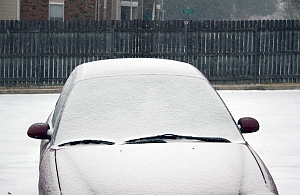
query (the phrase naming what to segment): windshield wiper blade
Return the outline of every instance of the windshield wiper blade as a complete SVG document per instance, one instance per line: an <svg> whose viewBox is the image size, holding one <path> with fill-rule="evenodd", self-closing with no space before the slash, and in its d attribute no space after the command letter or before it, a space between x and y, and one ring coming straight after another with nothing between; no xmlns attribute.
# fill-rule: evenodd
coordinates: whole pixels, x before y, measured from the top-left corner
<svg viewBox="0 0 300 195"><path fill-rule="evenodd" d="M114 142L99 140L93 140L87 139L89 140L85 140L73 141L69 142L58 145L59 147L67 145L74 146L72 145L83 144L103 144L108 145L112 145L116 144Z"/></svg>
<svg viewBox="0 0 300 195"><path fill-rule="evenodd" d="M196 137L188 136L184 136L184 139L190 139L197 140L205 142L221 142L226 143L230 143L232 142L227 139L219 137Z"/></svg>
<svg viewBox="0 0 300 195"><path fill-rule="evenodd" d="M166 143L168 142L164 140L174 140L179 139L196 140L206 142L218 142L229 143L231 142L227 139L219 137L202 137L186 136L171 134L162 134L164 135L159 135L155 136L145 137L136 139L132 139L125 142L125 144L134 144L153 143Z"/></svg>

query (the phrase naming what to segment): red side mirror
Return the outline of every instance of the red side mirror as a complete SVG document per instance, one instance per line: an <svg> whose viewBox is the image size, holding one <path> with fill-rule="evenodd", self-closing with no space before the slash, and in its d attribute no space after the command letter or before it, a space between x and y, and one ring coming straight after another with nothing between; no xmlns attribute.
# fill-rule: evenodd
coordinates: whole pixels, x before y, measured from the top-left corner
<svg viewBox="0 0 300 195"><path fill-rule="evenodd" d="M238 125L240 125L241 134L242 133L251 133L255 132L259 130L259 123L256 119L249 117L243 117L238 120Z"/></svg>
<svg viewBox="0 0 300 195"><path fill-rule="evenodd" d="M27 133L28 136L32 138L39 139L50 139L50 136L48 135L47 134L48 129L50 129L49 125L45 123L36 123L32 125L31 125L28 130Z"/></svg>

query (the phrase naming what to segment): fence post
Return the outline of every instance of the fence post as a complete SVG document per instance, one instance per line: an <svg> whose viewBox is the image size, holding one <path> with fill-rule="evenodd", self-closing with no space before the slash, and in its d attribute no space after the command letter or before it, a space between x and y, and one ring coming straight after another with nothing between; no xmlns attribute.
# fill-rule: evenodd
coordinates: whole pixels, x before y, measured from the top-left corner
<svg viewBox="0 0 300 195"><path fill-rule="evenodd" d="M37 67L38 71L37 75L38 77L38 87L40 87L41 79L41 74L42 76L41 69L41 30L40 23L38 23L38 43L37 47L38 53L38 60L37 64L38 68Z"/></svg>
<svg viewBox="0 0 300 195"><path fill-rule="evenodd" d="M258 26L257 28L258 24L256 23L254 23L255 30L254 35L254 60L253 64L254 68L254 82L255 86L257 83L257 79L258 63L258 40L259 42L258 35Z"/></svg>
<svg viewBox="0 0 300 195"><path fill-rule="evenodd" d="M114 59L115 57L115 23L113 23L111 29L111 59Z"/></svg>
<svg viewBox="0 0 300 195"><path fill-rule="evenodd" d="M185 44L184 55L184 59L185 57L184 61L188 63L188 27L189 21L187 20L184 21L185 31Z"/></svg>

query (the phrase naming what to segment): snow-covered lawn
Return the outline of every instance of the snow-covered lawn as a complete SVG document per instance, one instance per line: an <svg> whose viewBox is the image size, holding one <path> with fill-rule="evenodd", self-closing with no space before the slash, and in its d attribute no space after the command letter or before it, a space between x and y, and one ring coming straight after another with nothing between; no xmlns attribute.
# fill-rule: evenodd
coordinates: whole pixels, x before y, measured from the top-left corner
<svg viewBox="0 0 300 195"><path fill-rule="evenodd" d="M245 138L260 156L268 167L277 185L280 194L285 195L294 195L299 194L300 188L300 94L300 90L289 90L285 91L218 91L227 105L236 121L241 117L246 116L250 116L256 118L260 122L261 130L253 134L245 135ZM0 194L18 194L33 195L37 193L39 150L39 141L28 138L26 134L28 128L32 123L45 121L48 115L54 107L58 94L54 94L36 95L30 94L28 95L0 95L0 154L1 158L0 163Z"/></svg>

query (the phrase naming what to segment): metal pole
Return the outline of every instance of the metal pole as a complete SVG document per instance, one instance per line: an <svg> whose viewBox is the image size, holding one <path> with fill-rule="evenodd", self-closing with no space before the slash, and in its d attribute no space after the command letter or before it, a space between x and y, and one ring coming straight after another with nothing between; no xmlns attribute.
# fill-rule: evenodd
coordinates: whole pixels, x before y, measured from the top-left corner
<svg viewBox="0 0 300 195"><path fill-rule="evenodd" d="M104 7L103 16L103 20L106 20L106 14L107 4L107 0L104 0Z"/></svg>
<svg viewBox="0 0 300 195"><path fill-rule="evenodd" d="M130 0L130 19L131 21L133 19L132 14L133 16L132 11L133 7L132 4L132 0Z"/></svg>
<svg viewBox="0 0 300 195"><path fill-rule="evenodd" d="M164 9L164 0L161 0L161 4L162 16L162 21L164 21L165 10Z"/></svg>
<svg viewBox="0 0 300 195"><path fill-rule="evenodd" d="M97 20L97 14L98 8L97 10L98 6L98 0L96 0L95 3L96 4L95 7L95 20Z"/></svg>
<svg viewBox="0 0 300 195"><path fill-rule="evenodd" d="M141 19L143 20L144 5L143 0L142 1L142 10Z"/></svg>

